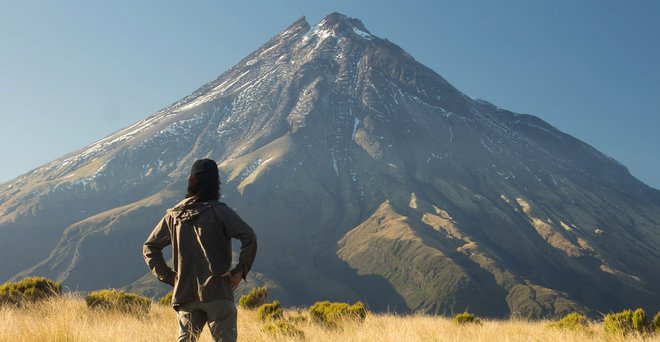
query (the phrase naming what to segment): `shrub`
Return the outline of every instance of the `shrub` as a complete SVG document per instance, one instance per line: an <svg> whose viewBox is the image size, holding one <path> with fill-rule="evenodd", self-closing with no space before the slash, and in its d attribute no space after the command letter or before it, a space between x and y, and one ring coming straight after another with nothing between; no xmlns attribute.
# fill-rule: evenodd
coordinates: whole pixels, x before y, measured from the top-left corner
<svg viewBox="0 0 660 342"><path fill-rule="evenodd" d="M295 313L295 314L290 313L286 318L285 321L289 322L290 323L303 323L308 321L308 319L307 314L303 311L299 309L297 309Z"/></svg>
<svg viewBox="0 0 660 342"><path fill-rule="evenodd" d="M125 292L114 289L106 289L89 293L85 298L85 301L89 309L111 310L127 313L144 314L148 312L152 301L148 298L139 296L135 294Z"/></svg>
<svg viewBox="0 0 660 342"><path fill-rule="evenodd" d="M267 287L258 287L254 288L246 295L241 296L239 302L239 306L243 308L250 309L255 309L264 304L265 304L268 291L267 292Z"/></svg>
<svg viewBox="0 0 660 342"><path fill-rule="evenodd" d="M575 330L583 328L587 326L589 321L585 315L575 312L573 312L568 314L560 320L556 322L553 322L548 325L549 327L567 329L571 329Z"/></svg>
<svg viewBox="0 0 660 342"><path fill-rule="evenodd" d="M625 310L618 313L613 313L607 314L604 318L603 326L606 333L613 334L626 334L632 331L632 310Z"/></svg>
<svg viewBox="0 0 660 342"><path fill-rule="evenodd" d="M638 332L643 333L648 331L649 325L646 314L644 310L640 308L639 308L633 312L632 323L633 329Z"/></svg>
<svg viewBox="0 0 660 342"><path fill-rule="evenodd" d="M60 295L61 293L61 284L59 283L43 277L29 277L17 282L10 282L0 285L0 304L19 305L28 302L33 302Z"/></svg>
<svg viewBox="0 0 660 342"><path fill-rule="evenodd" d="M289 337L293 337L304 338L304 332L296 327L295 325L283 321L279 321L265 326L261 329L266 332L272 335L278 336Z"/></svg>
<svg viewBox="0 0 660 342"><path fill-rule="evenodd" d="M158 304L167 306L172 305L173 290L171 290L164 296L158 300Z"/></svg>
<svg viewBox="0 0 660 342"><path fill-rule="evenodd" d="M340 320L350 320L363 321L366 316L366 310L363 303L358 301L352 306L346 303L340 303L325 301L317 302L309 308L310 317L316 322L335 327Z"/></svg>
<svg viewBox="0 0 660 342"><path fill-rule="evenodd" d="M481 320L479 318L472 314L465 311L465 312L455 315L453 319L453 322L459 325L468 324L481 324Z"/></svg>
<svg viewBox="0 0 660 342"><path fill-rule="evenodd" d="M654 317L651 326L652 324L652 330L660 333L660 310Z"/></svg>
<svg viewBox="0 0 660 342"><path fill-rule="evenodd" d="M646 315L643 309L639 308L633 312L632 310L625 310L621 312L608 314L605 316L603 325L606 333L614 334L625 335L635 332L640 333L644 333L648 331L649 325Z"/></svg>
<svg viewBox="0 0 660 342"><path fill-rule="evenodd" d="M259 318L264 321L269 319L272 320L281 319L283 316L283 310L280 305L279 301L276 300L269 304L264 304L259 307L257 311Z"/></svg>

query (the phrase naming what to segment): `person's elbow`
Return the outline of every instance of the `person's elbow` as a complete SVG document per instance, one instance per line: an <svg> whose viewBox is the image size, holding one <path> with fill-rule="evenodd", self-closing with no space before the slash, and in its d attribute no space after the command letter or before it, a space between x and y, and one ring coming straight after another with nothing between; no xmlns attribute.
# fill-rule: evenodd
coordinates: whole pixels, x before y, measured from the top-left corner
<svg viewBox="0 0 660 342"><path fill-rule="evenodd" d="M152 260L155 254L157 254L157 250L153 249L155 248L147 244L144 244L143 247L143 252L142 250L143 257L146 263L149 264L150 260Z"/></svg>

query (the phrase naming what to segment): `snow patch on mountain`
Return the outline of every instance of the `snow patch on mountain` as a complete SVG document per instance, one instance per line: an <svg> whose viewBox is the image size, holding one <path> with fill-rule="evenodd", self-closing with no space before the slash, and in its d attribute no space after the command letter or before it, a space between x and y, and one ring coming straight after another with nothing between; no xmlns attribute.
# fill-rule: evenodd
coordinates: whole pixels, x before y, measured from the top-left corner
<svg viewBox="0 0 660 342"><path fill-rule="evenodd" d="M353 31L358 35L363 38L367 40L372 40L374 37L370 34L366 32L362 31L357 28L353 27Z"/></svg>

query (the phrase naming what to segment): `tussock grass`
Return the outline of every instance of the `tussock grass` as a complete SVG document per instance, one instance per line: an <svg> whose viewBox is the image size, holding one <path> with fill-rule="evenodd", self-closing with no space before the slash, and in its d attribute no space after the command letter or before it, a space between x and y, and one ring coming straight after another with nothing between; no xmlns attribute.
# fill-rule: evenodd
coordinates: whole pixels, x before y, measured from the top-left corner
<svg viewBox="0 0 660 342"><path fill-rule="evenodd" d="M634 334L624 336L605 335L602 323L591 323L583 329L577 330L547 328L548 321L499 320L482 320L482 325L457 325L449 318L418 315L404 316L371 314L366 316L363 322L342 321L342 329L328 329L310 320L297 320L291 324L304 333L304 341L337 342L408 341L412 342L443 341L574 341L641 342L660 341L660 336L655 335L644 338ZM52 341L57 342L108 341L174 341L177 333L176 313L168 306L152 305L150 313L143 316L129 315L114 311L87 309L85 302L82 298L66 295L58 298L52 298L20 307L0 307L0 341ZM239 309L239 341L251 342L270 341L301 341L301 335L289 336L282 326L276 331L264 327L272 323L260 321L256 311ZM206 327L199 341L206 342L212 341ZM284 311L285 320L291 315L300 315L301 311Z"/></svg>

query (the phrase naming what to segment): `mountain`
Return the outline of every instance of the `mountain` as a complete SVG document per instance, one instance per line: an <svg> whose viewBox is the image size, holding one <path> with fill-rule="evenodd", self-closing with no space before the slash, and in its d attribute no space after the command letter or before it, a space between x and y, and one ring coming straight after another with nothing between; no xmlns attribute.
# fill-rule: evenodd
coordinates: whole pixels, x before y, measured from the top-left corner
<svg viewBox="0 0 660 342"><path fill-rule="evenodd" d="M121 287L155 296L167 290L149 275L141 256L141 244L165 211L183 197L190 165L197 159L207 157L219 161L223 199L256 229L260 251L246 287L267 284L272 295L288 305L307 305L316 300L363 300L374 310L449 314L466 310L485 316L555 317L574 310L591 314L638 306L653 310L660 308L660 192L635 179L623 165L575 138L560 131L535 116L514 113L466 95L397 46L370 33L360 21L334 12L312 28L303 17L217 78L176 103L89 146L0 185L0 278L0 282L33 274L56 278L73 290Z"/></svg>

